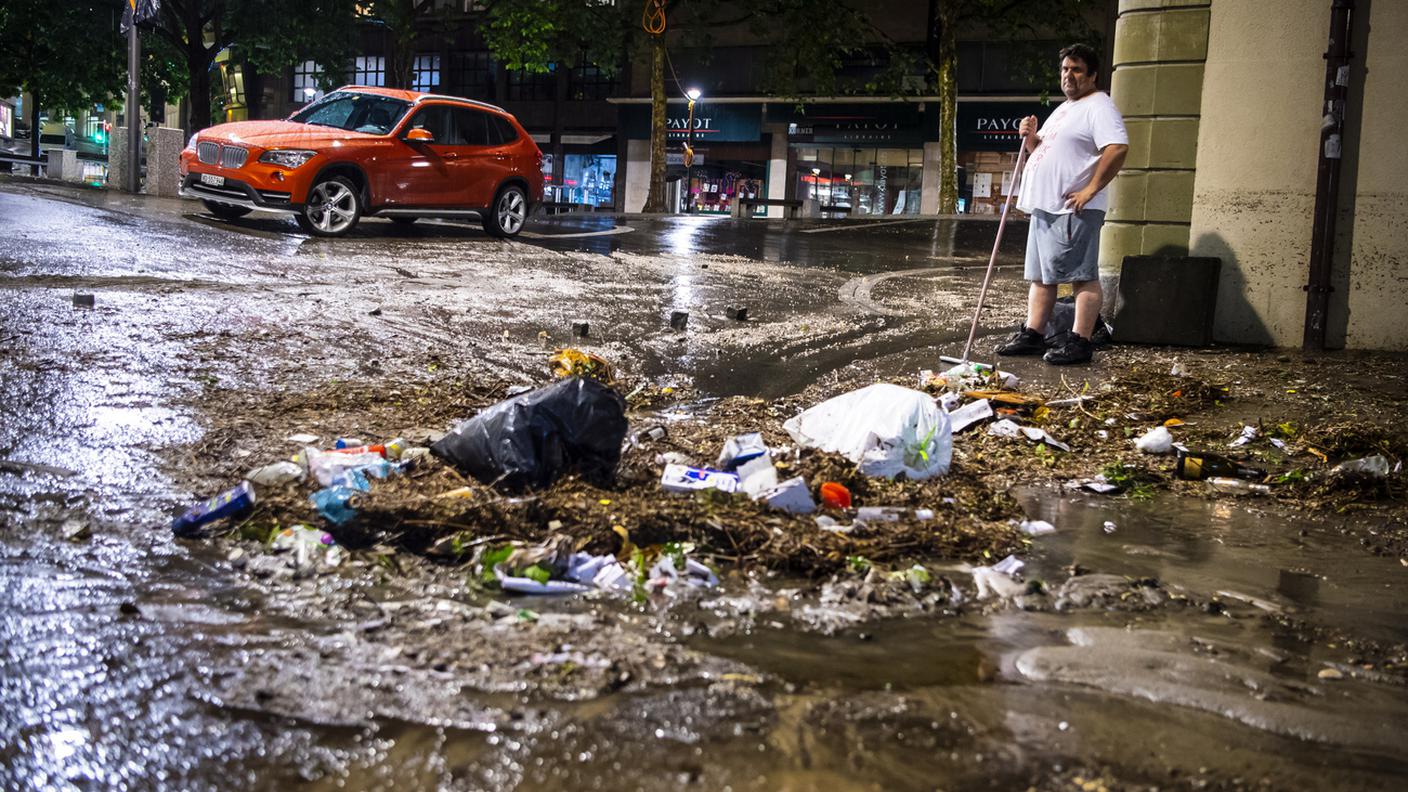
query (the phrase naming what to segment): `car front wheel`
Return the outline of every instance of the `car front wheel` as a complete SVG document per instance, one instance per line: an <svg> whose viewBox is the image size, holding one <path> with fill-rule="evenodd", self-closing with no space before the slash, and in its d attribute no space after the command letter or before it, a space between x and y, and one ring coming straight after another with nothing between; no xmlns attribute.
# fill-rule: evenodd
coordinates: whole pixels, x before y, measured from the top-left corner
<svg viewBox="0 0 1408 792"><path fill-rule="evenodd" d="M331 176L320 180L311 188L303 208L295 217L300 227L312 235L326 237L340 237L349 232L358 222L362 213L361 201L356 187L346 178L339 176Z"/></svg>
<svg viewBox="0 0 1408 792"><path fill-rule="evenodd" d="M513 237L519 233L526 222L528 214L528 203L526 194L521 187L510 185L501 189L492 206L483 219L484 230L490 235L498 237Z"/></svg>

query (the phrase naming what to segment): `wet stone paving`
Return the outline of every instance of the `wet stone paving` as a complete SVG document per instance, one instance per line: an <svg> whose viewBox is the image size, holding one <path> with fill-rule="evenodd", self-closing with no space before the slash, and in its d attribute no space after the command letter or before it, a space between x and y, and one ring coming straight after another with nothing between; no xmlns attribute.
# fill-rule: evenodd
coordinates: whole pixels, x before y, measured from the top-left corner
<svg viewBox="0 0 1408 792"><path fill-rule="evenodd" d="M888 594L869 577L714 563L720 586L663 598L517 596L465 583L478 576L463 564L359 547L331 574L274 573L257 542L173 538L170 520L194 502L233 485L211 460L238 470L288 456L279 406L241 413L230 405L295 405L299 395L374 385L366 413L471 414L479 399L413 405L407 395L448 382L492 382L507 388L545 385L552 350L579 345L655 391L688 397L651 408L684 424L718 404L786 404L851 383L909 380L962 349L997 224L989 220L781 221L577 215L535 219L515 241L491 240L474 224L365 222L345 240L307 239L285 219L214 220L193 202L140 198L10 178L0 193L0 789L1085 789L1401 789L1408 769L1408 632L1402 479L1385 502L1312 506L1282 499L1192 497L1170 486L1133 498L1070 491L1049 478L1008 473L1001 486L1014 512L1057 529L1022 541L1020 588L980 600L973 570L996 557L914 558L952 589L928 596ZM1031 358L1010 367L1036 388L1111 380L1146 359L1246 368L1242 420L1313 409L1277 401L1307 396L1322 370L1263 351L1228 360L1211 353L1114 349L1078 372L1054 372ZM1022 313L1022 222L1009 223L979 336L984 356ZM1342 360L1377 373L1352 392L1374 415L1404 413L1408 365L1401 356ZM978 459L976 433L959 436L956 467Z"/></svg>

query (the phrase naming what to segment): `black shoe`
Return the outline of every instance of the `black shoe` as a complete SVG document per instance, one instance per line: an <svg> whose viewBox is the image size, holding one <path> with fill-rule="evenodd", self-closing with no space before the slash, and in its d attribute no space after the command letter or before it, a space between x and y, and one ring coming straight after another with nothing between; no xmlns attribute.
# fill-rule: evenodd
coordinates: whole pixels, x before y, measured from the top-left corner
<svg viewBox="0 0 1408 792"><path fill-rule="evenodd" d="M997 355L1012 356L1031 356L1043 354L1047 349L1045 339L1042 334L1023 325L1010 339L997 347L995 351Z"/></svg>
<svg viewBox="0 0 1408 792"><path fill-rule="evenodd" d="M1063 365L1089 362L1092 358L1094 346L1091 341L1073 332L1066 333L1060 344L1047 351L1043 357L1046 362L1055 365Z"/></svg>
<svg viewBox="0 0 1408 792"><path fill-rule="evenodd" d="M1099 313L1097 316L1091 339L1092 344L1098 349L1104 348L1112 343L1112 332L1111 327Z"/></svg>

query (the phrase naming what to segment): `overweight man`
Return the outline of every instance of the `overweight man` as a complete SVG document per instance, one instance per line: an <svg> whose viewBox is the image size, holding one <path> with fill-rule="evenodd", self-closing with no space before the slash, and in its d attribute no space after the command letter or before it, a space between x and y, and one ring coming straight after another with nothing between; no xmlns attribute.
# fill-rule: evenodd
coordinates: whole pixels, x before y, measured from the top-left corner
<svg viewBox="0 0 1408 792"><path fill-rule="evenodd" d="M1020 181L1017 208L1030 215L1024 276L1030 282L1026 320L1015 334L995 350L1000 355L1042 355L1047 363L1059 365L1088 362L1094 353L1091 338L1102 301L1098 263L1099 238L1109 201L1106 187L1120 170L1128 149L1128 138L1123 119L1108 94L1095 90L1100 68L1100 54L1085 44L1073 44L1060 51L1061 86L1066 99L1039 128L1035 115L1023 119L1019 129L1030 157ZM1056 299L1058 284L1072 283L1075 297L1074 329L1047 342L1044 333Z"/></svg>

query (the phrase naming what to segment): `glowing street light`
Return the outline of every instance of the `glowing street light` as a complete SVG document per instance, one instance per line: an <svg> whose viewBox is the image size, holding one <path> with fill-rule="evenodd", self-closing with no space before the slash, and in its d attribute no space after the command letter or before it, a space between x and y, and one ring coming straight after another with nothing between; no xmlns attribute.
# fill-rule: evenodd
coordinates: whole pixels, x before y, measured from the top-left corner
<svg viewBox="0 0 1408 792"><path fill-rule="evenodd" d="M694 159L693 141L694 127L693 119L695 104L702 96L702 92L695 86L685 91L688 103L687 139L685 144L684 159L686 170L686 191L689 213L693 213L695 209L695 203L693 199L692 166Z"/></svg>

